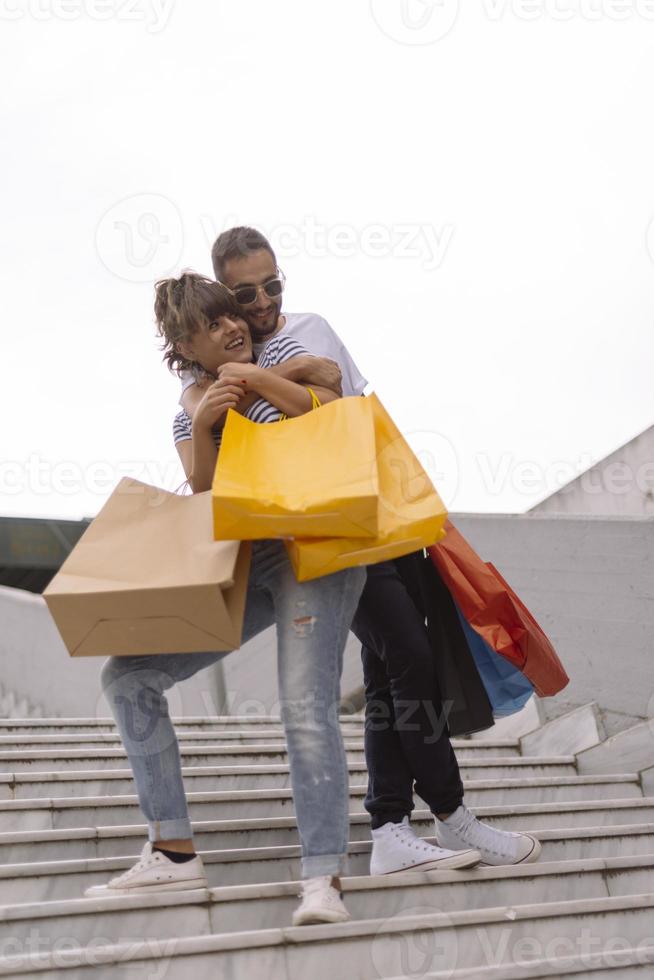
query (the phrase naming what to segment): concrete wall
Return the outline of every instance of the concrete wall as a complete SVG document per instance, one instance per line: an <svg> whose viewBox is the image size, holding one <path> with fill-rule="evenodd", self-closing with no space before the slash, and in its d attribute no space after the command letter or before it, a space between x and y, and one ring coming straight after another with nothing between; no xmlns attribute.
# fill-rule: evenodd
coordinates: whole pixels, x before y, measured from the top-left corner
<svg viewBox="0 0 654 980"><path fill-rule="evenodd" d="M550 717L592 700L600 705L609 734L654 714L654 519L638 518L549 517L530 514L517 516L452 515L454 522L485 560L492 560L532 611L554 643L572 679L569 687L556 698L542 702ZM108 715L108 710L99 693L98 675L103 658L69 658L41 597L16 590L0 588L0 684L48 715ZM220 690L220 674L212 667L174 689L169 698L171 714L211 714L226 708L237 713L270 713L277 703L276 667L273 630L269 630L224 660L226 694ZM359 690L362 682L358 642L351 636L347 651L342 689L345 697Z"/></svg>
<svg viewBox="0 0 654 980"><path fill-rule="evenodd" d="M100 689L99 674L105 657L70 658L42 597L26 591L0 587L0 684L3 704L14 701L26 704L27 710L19 713L42 717L108 717L110 712ZM173 688L169 696L170 713L174 715L213 714L216 710L214 705L221 700L221 676L216 677L215 669L211 668ZM0 708L0 714L10 714L5 705L4 713Z"/></svg>
<svg viewBox="0 0 654 980"><path fill-rule="evenodd" d="M524 601L552 641L572 680L559 696L541 701L546 717L553 717L593 700L599 704L607 733L611 734L654 714L654 519L518 515L453 515L452 519L483 558L492 561ZM274 706L276 700L274 634L270 630L225 661L225 677L231 709L249 708L248 701ZM346 650L342 690L344 696L354 701L362 683L359 645L352 634Z"/></svg>
<svg viewBox="0 0 654 980"><path fill-rule="evenodd" d="M7 705L21 704L20 712L12 711L13 716L26 715L37 717L106 717L111 714L100 688L99 674L105 657L73 658L68 654L42 597L23 590L0 587L0 717L10 714ZM174 688L168 695L169 709L173 716L226 713L262 715L278 712L274 629L269 629L231 655L221 664L208 668ZM361 683L359 645L351 634L346 655L342 689L344 694L352 690L358 693Z"/></svg>
<svg viewBox="0 0 654 980"><path fill-rule="evenodd" d="M553 642L571 678L571 684L555 698L542 701L549 717L594 699L599 704L609 735L654 714L654 519L639 518L550 517L531 514L518 516L452 515L452 519L484 559L492 561L523 600Z"/></svg>

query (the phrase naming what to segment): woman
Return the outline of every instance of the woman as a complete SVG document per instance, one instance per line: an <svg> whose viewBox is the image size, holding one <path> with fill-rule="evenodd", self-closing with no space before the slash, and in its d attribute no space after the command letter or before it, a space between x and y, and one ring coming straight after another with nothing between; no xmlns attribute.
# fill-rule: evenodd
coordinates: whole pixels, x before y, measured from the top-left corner
<svg viewBox="0 0 654 980"><path fill-rule="evenodd" d="M183 410L174 419L174 440L193 493L211 488L222 430L221 425L228 410L232 407L255 422L271 422L303 414L313 408L312 390L323 405L339 397L333 390L315 386L311 389L276 375L266 369L309 352L293 338L281 336L270 340L255 364L250 332L236 302L226 290L211 280L186 274L178 280L168 280L158 284L155 310L160 331L166 340L165 357L170 368L180 373L189 371L200 381L215 379L206 390L191 419ZM199 315L204 321L200 329L194 329Z"/></svg>
<svg viewBox="0 0 654 980"><path fill-rule="evenodd" d="M276 623L281 714L287 740L292 789L302 849L303 895L292 924L345 921L349 916L342 902L339 877L344 869L348 837L348 768L338 718L343 650L366 575L364 568L351 569L307 583L297 583L281 540L254 541L243 629L243 642ZM174 371L190 370L214 379L191 420L181 412L174 420L174 437L191 489L197 493L210 488L221 434L219 426L231 407L258 421L270 422L302 414L312 408L312 394L305 387L265 372L264 368L306 351L290 337L271 341L255 365L248 327L228 291L214 281L187 272L178 279L161 280L156 286L155 315L166 362ZM102 670L103 688L113 711L133 770L142 809L148 821L149 839L137 864L107 885L87 890L89 896L150 893L154 891L207 887L201 859L194 851L175 732L168 715L164 690L219 660L225 653L209 653L109 658ZM337 396L325 388L315 392L323 403Z"/></svg>

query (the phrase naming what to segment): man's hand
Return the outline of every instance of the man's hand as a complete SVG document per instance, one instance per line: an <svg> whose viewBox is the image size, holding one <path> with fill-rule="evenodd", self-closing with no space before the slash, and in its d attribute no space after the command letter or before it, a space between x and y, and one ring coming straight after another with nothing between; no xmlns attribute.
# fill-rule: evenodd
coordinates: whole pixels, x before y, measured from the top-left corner
<svg viewBox="0 0 654 980"><path fill-rule="evenodd" d="M303 383L329 389L335 392L338 396L342 398L342 373L338 363L328 358L311 356L303 359L302 378Z"/></svg>
<svg viewBox="0 0 654 980"><path fill-rule="evenodd" d="M329 391L338 397L342 397L341 372L338 363L328 358L299 354L279 364L263 369L263 374L269 373L304 386L308 385ZM247 381L253 389L260 379L255 375L255 382ZM251 365L255 370L262 371ZM239 370L244 365L238 365ZM239 380L245 380L245 375Z"/></svg>
<svg viewBox="0 0 654 980"><path fill-rule="evenodd" d="M193 418L193 426L210 430L215 424L222 420L230 408L236 409L244 394L244 388L239 385L229 384L220 380L211 384L203 396L195 411Z"/></svg>

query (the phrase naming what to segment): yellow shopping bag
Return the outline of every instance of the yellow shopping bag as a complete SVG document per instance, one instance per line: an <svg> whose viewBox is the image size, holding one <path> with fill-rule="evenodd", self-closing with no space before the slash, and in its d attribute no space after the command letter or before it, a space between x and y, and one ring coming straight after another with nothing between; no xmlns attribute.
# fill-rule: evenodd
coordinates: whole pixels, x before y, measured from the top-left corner
<svg viewBox="0 0 654 980"><path fill-rule="evenodd" d="M349 397L331 402L304 415L274 424L257 424L230 410L227 417L212 486L214 540L246 540L300 535L304 537L351 536L374 538L378 530L378 488L375 434L372 407L367 398Z"/></svg>
<svg viewBox="0 0 654 980"><path fill-rule="evenodd" d="M379 485L379 532L375 540L365 539L359 536L348 539L329 537L320 539L296 538L285 543L297 579L302 582L354 566L371 564L397 557L433 545L445 536L444 526L447 516L446 508L424 469L375 394L365 399L370 405L374 419Z"/></svg>

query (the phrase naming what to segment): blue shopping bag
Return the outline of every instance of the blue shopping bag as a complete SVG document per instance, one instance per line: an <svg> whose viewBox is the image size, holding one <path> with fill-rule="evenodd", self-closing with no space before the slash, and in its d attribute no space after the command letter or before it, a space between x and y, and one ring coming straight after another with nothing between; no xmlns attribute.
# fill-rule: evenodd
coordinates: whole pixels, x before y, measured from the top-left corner
<svg viewBox="0 0 654 980"><path fill-rule="evenodd" d="M456 602L454 602L469 648L492 707L494 718L506 717L520 711L534 693L534 687L525 675L507 659L496 653L484 639L469 625Z"/></svg>

